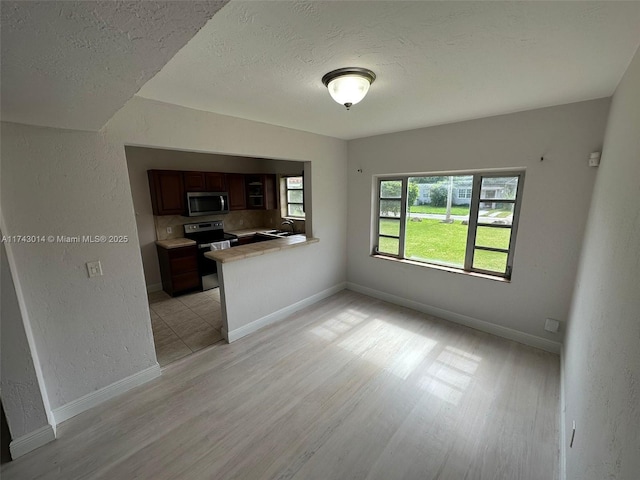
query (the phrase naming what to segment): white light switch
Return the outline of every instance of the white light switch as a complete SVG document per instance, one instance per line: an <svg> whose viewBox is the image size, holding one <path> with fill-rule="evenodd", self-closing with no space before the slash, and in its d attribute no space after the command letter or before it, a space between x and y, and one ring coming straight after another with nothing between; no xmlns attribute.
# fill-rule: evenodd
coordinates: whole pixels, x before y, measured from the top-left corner
<svg viewBox="0 0 640 480"><path fill-rule="evenodd" d="M100 261L95 261L93 262L87 262L86 264L89 277L91 278L99 276L102 276L103 274Z"/></svg>

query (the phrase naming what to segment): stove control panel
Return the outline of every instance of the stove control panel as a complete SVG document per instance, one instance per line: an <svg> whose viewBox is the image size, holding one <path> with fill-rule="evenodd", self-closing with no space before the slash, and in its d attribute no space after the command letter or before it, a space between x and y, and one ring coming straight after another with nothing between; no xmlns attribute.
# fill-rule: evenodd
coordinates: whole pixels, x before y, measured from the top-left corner
<svg viewBox="0 0 640 480"><path fill-rule="evenodd" d="M204 232L218 230L223 230L223 221L219 220L204 222L189 224L185 224L184 227L185 234L191 234L200 232Z"/></svg>

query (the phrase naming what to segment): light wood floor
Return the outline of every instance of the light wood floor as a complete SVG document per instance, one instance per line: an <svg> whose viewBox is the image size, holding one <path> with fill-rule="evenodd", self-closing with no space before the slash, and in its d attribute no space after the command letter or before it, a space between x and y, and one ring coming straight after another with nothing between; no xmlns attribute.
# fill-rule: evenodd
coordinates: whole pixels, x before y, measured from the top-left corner
<svg viewBox="0 0 640 480"><path fill-rule="evenodd" d="M298 313L288 319L234 343L213 346L165 367L162 377L61 424L58 440L3 467L2 479L241 479L321 480L336 479L435 479L548 480L558 478L557 418L559 387L559 357L345 290Z"/></svg>

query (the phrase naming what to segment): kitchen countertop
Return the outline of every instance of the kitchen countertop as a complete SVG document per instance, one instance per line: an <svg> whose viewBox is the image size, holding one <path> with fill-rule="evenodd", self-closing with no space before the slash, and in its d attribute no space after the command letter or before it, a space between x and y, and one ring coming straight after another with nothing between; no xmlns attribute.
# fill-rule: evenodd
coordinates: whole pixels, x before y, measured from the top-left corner
<svg viewBox="0 0 640 480"><path fill-rule="evenodd" d="M249 244L222 250L205 252L205 257L222 263L227 263L287 249L319 242L318 238L307 237L303 234L297 234L272 240ZM251 230L255 233L263 230ZM233 233L238 235L237 231Z"/></svg>
<svg viewBox="0 0 640 480"><path fill-rule="evenodd" d="M176 239L171 239L159 241L154 242L158 245L163 248L168 249L183 247L189 246L196 245L196 241L184 238L174 238Z"/></svg>
<svg viewBox="0 0 640 480"><path fill-rule="evenodd" d="M269 231L276 230L276 228L270 227L253 227L253 228L231 231L224 231L227 233L235 235L239 237L251 236L256 234L256 233Z"/></svg>

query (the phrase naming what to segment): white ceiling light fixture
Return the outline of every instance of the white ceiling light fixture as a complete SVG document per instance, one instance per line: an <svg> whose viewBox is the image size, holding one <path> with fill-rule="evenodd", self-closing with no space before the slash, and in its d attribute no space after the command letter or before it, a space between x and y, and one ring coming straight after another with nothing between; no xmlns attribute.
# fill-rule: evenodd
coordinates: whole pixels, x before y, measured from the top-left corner
<svg viewBox="0 0 640 480"><path fill-rule="evenodd" d="M370 70L364 68L352 67L348 67L332 71L324 75L322 79L323 84L327 87L332 98L338 103L345 106L349 110L351 106L360 102L366 95L370 86L376 80L376 75Z"/></svg>

